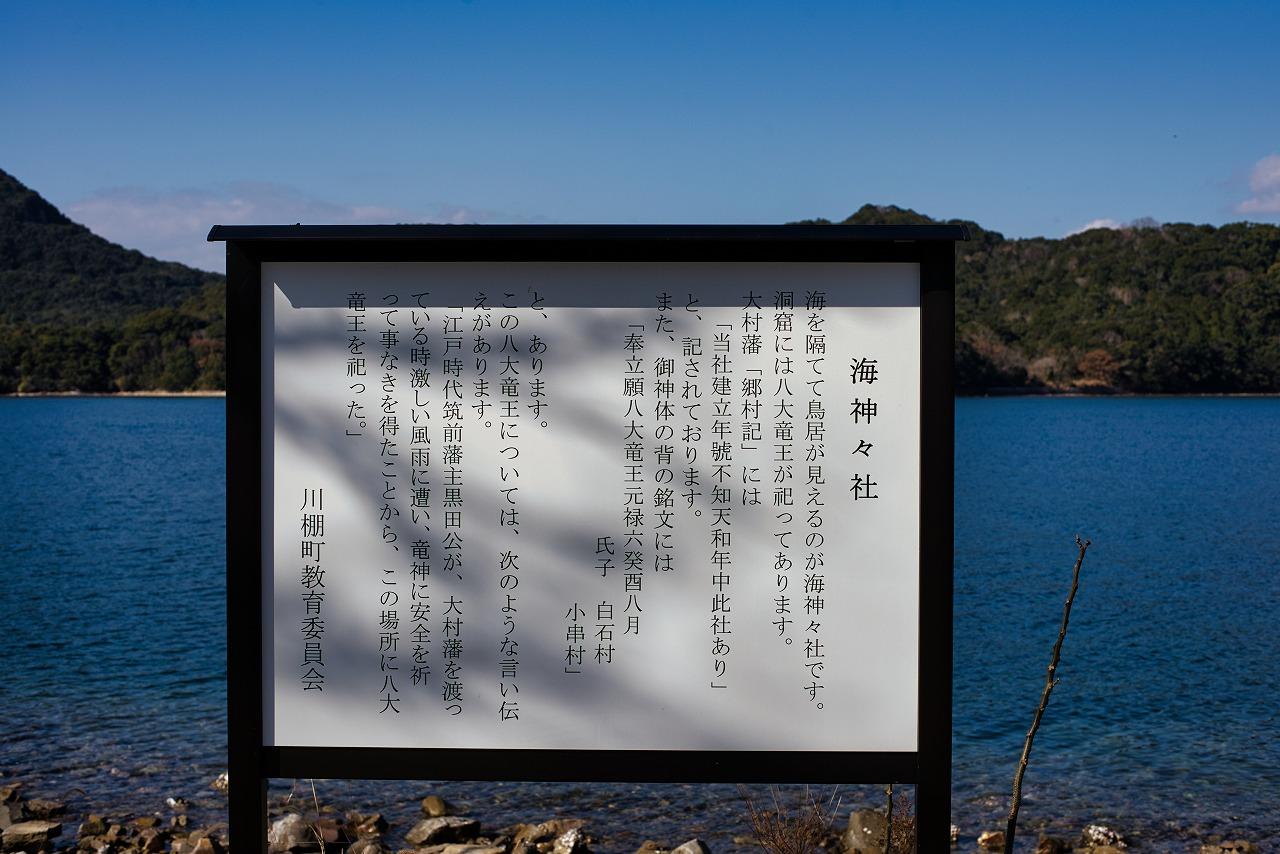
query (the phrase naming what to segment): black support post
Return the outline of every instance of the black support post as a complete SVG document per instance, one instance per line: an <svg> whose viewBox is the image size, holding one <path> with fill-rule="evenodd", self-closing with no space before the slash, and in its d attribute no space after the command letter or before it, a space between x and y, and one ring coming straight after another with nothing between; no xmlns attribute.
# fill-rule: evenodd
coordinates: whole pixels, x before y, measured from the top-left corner
<svg viewBox="0 0 1280 854"><path fill-rule="evenodd" d="M227 565L227 596L229 831L233 849L242 854L266 851L266 782L263 758L263 569L261 316L260 263L250 257L244 247L230 241L227 247Z"/></svg>
<svg viewBox="0 0 1280 854"><path fill-rule="evenodd" d="M949 845L951 785L953 534L954 409L953 373L954 345L954 244L944 241L927 245L921 261L921 428L920 587L919 714L917 802L918 839L922 851L945 850L934 846Z"/></svg>

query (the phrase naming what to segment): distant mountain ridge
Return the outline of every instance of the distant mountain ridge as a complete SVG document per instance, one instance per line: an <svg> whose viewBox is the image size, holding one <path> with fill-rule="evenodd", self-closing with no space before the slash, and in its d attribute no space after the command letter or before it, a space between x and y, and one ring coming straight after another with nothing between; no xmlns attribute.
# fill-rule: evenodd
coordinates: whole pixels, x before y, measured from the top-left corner
<svg viewBox="0 0 1280 854"><path fill-rule="evenodd" d="M54 206L6 172L0 170L0 393L50 391L107 392L111 391L217 389L224 385L225 283L223 276L156 259L107 241L66 217Z"/></svg>
<svg viewBox="0 0 1280 854"><path fill-rule="evenodd" d="M945 220L968 225L972 239L956 246L956 383L962 391L1280 392L1280 226L1237 222L1222 226L1142 223L1123 229L1097 229L1064 238L1008 239L971 221ZM0 170L0 392L220 389L225 382L225 281L222 276L151 258L104 240L70 219L7 173ZM940 222L915 211L894 206L865 205L842 222L853 224L903 224Z"/></svg>
<svg viewBox="0 0 1280 854"><path fill-rule="evenodd" d="M48 202L7 173L0 172L0 321L29 323L46 321L81 322L88 320L121 321L139 311L166 306L176 307L208 284L223 281L221 276L176 263L160 261L107 241L66 217Z"/></svg>

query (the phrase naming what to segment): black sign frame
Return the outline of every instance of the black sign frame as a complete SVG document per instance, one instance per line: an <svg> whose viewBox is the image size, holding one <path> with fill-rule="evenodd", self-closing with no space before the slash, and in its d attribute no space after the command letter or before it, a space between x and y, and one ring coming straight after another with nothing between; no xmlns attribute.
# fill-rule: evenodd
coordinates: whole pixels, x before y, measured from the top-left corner
<svg viewBox="0 0 1280 854"><path fill-rule="evenodd" d="M266 785L270 778L562 781L567 782L914 783L919 840L944 844L950 828L952 654L954 242L969 239L964 225L888 226L818 225L766 226L214 226L207 239L227 243L227 593L229 833L235 851L266 851ZM916 752L416 749L320 747L270 747L264 745L262 478L272 476L263 467L261 287L264 261L656 262L902 262L919 264L921 297L918 736Z"/></svg>

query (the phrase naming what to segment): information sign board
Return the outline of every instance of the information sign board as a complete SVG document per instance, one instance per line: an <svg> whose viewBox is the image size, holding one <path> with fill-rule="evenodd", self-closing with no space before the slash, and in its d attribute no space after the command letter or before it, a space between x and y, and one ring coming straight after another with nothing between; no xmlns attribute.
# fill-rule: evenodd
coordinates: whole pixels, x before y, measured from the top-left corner
<svg viewBox="0 0 1280 854"><path fill-rule="evenodd" d="M217 227L210 237L229 241L228 584L232 777L259 781L232 806L233 834L258 833L262 783L270 776L473 778L482 763L451 760L503 757L489 776L512 779L916 782L922 834L948 818L950 639L952 241L964 235L952 227Z"/></svg>

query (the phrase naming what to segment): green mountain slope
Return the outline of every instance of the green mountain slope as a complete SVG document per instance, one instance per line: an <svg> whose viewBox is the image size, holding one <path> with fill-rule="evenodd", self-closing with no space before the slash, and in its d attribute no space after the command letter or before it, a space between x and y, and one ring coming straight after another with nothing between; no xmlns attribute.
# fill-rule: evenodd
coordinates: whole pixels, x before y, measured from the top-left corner
<svg viewBox="0 0 1280 854"><path fill-rule="evenodd" d="M1061 239L1036 238L1011 240L969 221L972 239L956 249L956 381L961 389L980 390L1000 387L1153 392L1280 392L1280 226L1235 222L1218 228L1205 225L1169 224L1093 230ZM926 216L896 207L866 205L844 221L857 224L935 222Z"/></svg>
<svg viewBox="0 0 1280 854"><path fill-rule="evenodd" d="M225 283L223 277L174 263L162 262L103 239L71 220L12 176L0 170L0 391L92 391L217 389L225 383L223 351Z"/></svg>

